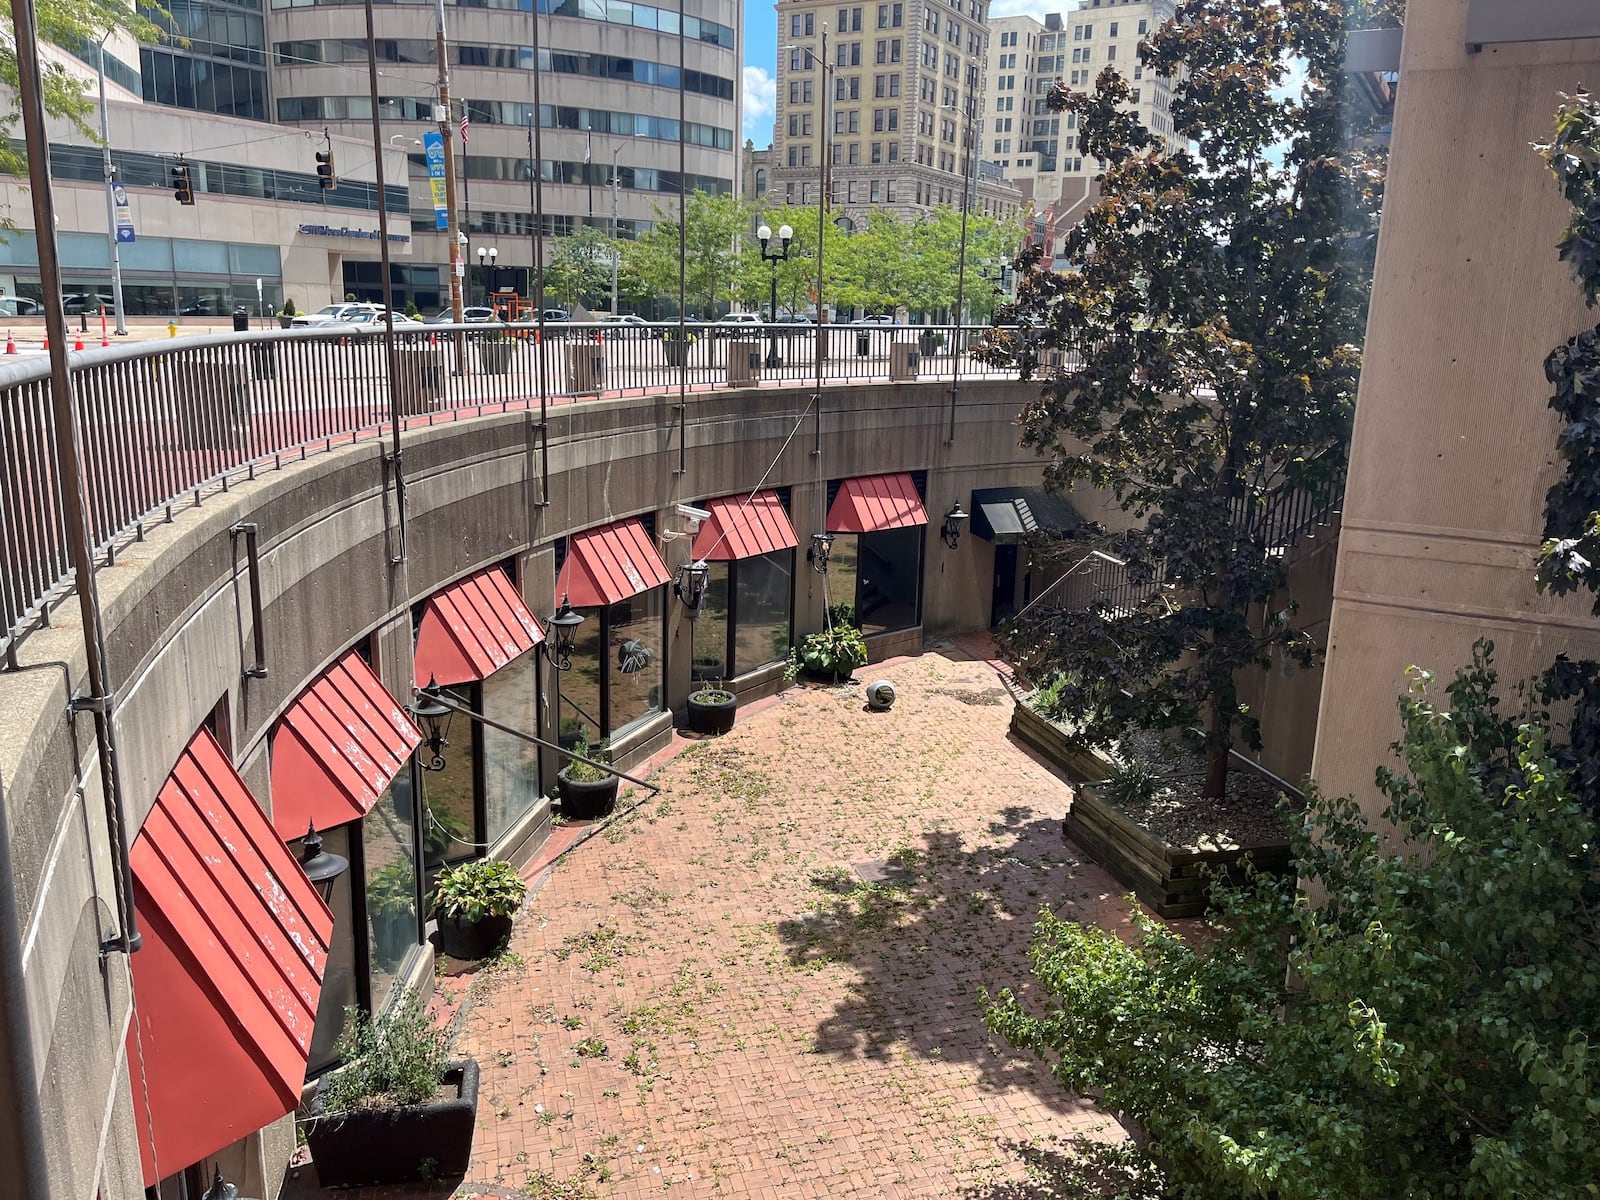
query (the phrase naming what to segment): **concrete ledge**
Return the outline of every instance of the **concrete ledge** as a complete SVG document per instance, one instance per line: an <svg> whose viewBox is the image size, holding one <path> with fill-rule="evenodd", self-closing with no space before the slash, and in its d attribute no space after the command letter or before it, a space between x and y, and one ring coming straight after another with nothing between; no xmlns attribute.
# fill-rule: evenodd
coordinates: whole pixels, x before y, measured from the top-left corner
<svg viewBox="0 0 1600 1200"><path fill-rule="evenodd" d="M918 654L922 651L924 639L923 628L920 624L908 629L873 635L865 638L869 665L893 658Z"/></svg>

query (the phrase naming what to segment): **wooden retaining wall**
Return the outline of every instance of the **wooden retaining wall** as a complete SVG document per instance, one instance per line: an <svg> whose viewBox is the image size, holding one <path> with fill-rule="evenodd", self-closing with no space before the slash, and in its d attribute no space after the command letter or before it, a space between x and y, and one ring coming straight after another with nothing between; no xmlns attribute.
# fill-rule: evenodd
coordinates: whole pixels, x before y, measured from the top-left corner
<svg viewBox="0 0 1600 1200"><path fill-rule="evenodd" d="M1065 834L1162 918L1199 917L1206 911L1209 889L1220 868L1223 879L1235 884L1244 882L1243 860L1248 855L1257 870L1283 875L1293 874L1294 867L1287 841L1226 850L1194 851L1175 848L1137 825L1099 793L1095 785L1109 774L1111 763L1104 755L1073 744L1061 729L1023 703L1016 704L1010 729L1018 738L1047 757L1075 784L1073 802L1063 824ZM1234 770L1249 770L1247 760L1234 763Z"/></svg>

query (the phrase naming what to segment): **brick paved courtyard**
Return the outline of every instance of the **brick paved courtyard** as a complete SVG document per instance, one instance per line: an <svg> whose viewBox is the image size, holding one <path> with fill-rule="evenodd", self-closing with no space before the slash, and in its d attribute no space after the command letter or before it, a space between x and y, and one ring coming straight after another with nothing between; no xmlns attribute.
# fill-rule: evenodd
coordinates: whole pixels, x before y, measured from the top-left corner
<svg viewBox="0 0 1600 1200"><path fill-rule="evenodd" d="M900 697L891 713L864 712L863 689L798 688L747 718L726 738L692 744L655 774L662 792L575 849L548 872L518 921L505 961L473 982L458 1048L478 1058L483 1072L473 1167L456 1196L975 1197L1028 1197L1022 1151L1076 1134L1109 1139L1121 1136L1109 1118L1065 1093L1040 1066L1015 1057L982 1027L978 989L1023 985L1032 918L1044 903L1111 928L1127 924L1122 888L1060 836L1070 789L1006 736L1012 701L992 667L954 644L859 674L894 680ZM372 1196L422 1196L427 1189L370 1189ZM465 983L446 977L439 984L447 999ZM311 1195L306 1170L291 1191Z"/></svg>

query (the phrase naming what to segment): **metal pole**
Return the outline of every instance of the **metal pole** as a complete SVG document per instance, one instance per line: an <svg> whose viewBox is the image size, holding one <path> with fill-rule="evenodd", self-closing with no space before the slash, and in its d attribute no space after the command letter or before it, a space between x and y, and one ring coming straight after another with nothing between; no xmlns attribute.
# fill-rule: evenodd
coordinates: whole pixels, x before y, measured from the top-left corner
<svg viewBox="0 0 1600 1200"><path fill-rule="evenodd" d="M450 119L450 90L444 0L435 0L436 26L436 55L438 62L438 103L440 111L439 131L443 141L446 194L448 252L451 306L455 324L462 323L464 316L463 278L457 267L460 256L453 141ZM464 348L458 334L457 341L457 370L461 370ZM373 99L375 136L377 131L377 101L374 81ZM374 49L369 17L369 53ZM462 168L466 168L466 153L464 145ZM388 294L386 290L384 303L388 305ZM382 189L380 156L380 193Z"/></svg>
<svg viewBox="0 0 1600 1200"><path fill-rule="evenodd" d="M618 158L622 147L620 144L614 148L611 179L612 204L611 219L611 236L613 244L611 248L611 305L610 310L613 316L617 316L619 299L619 276L620 254L617 244L619 233L618 204L619 192Z"/></svg>
<svg viewBox="0 0 1600 1200"><path fill-rule="evenodd" d="M49 349L55 468L59 482L67 544L73 568L83 632L86 695L71 702L71 712L92 712L108 826L115 839L117 907L120 932L101 944L102 955L116 949L131 954L139 949L128 838L114 730L114 697L107 675L82 466L81 438L67 355L66 322L60 299L62 294L53 193L48 168L48 147L33 0L11 0L18 94L29 173L36 246ZM0 886L13 886L8 878Z"/></svg>
<svg viewBox="0 0 1600 1200"><path fill-rule="evenodd" d="M396 355L386 187L383 170L383 148L376 59L373 0L364 0L364 7L372 140L376 166L381 274L381 293L385 317L382 334L386 363L387 389L392 436L391 457L395 487L398 530L398 554L391 556L391 566L404 563L407 556L405 485L401 441L402 424L398 385L398 364ZM459 320L460 300L458 289L453 284L452 297ZM442 25L438 43L442 56L443 38ZM445 149L448 156L450 143L446 137Z"/></svg>
<svg viewBox="0 0 1600 1200"><path fill-rule="evenodd" d="M817 337L815 356L816 394L817 410L814 425L814 443L812 455L821 455L821 429L823 409L823 374L827 351L827 312L824 293L824 255L826 216L829 206L829 158L831 146L831 118L832 82L827 56L827 25L821 22L821 79L823 95L821 109L821 152L820 183L822 194L818 199L816 266Z"/></svg>
<svg viewBox="0 0 1600 1200"><path fill-rule="evenodd" d="M105 42L115 30L109 28L99 41L97 66L100 128L108 221L107 238L112 267L112 284L116 335L127 336L120 251L115 220L115 204L113 192L115 177L109 138L105 67Z"/></svg>
<svg viewBox="0 0 1600 1200"><path fill-rule="evenodd" d="M687 69L684 27L685 17L685 2L680 0L678 13L679 85L678 125L680 196L678 229L679 257L679 348L680 352L678 418L679 463L676 474L686 473L686 397L689 350L686 334L686 226L687 222L686 109L685 73ZM708 344L708 353L714 362L715 348Z"/></svg>
<svg viewBox="0 0 1600 1200"><path fill-rule="evenodd" d="M964 291L969 214L975 181L975 169L977 158L975 152L973 118L975 111L974 98L969 94L967 98L967 119L966 138L967 160L965 164L961 228L958 267L958 288L956 300L956 326L953 332L952 347L952 379L950 393L950 413L947 446L955 443L957 401L964 326Z"/></svg>
<svg viewBox="0 0 1600 1200"><path fill-rule="evenodd" d="M537 361L537 381L540 416L539 432L541 447L541 491L538 506L548 505L550 493L548 411L548 387L545 338L545 282L543 262L544 212L542 202L542 160L541 48L538 11L536 5L532 26L532 47L535 60L533 83L532 145L534 181L533 288L536 324L535 350Z"/></svg>

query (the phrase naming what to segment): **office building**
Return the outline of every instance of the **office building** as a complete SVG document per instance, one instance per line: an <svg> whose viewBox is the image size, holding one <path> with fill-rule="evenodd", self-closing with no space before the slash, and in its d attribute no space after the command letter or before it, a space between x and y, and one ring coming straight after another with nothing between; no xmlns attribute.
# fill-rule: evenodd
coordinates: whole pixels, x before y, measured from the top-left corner
<svg viewBox="0 0 1600 1200"><path fill-rule="evenodd" d="M986 0L924 0L843 7L814 0L782 0L778 5L777 99L769 196L793 205L813 205L822 194L824 159L835 219L848 229L860 224L871 212L885 210L907 219L941 205L961 207L964 179L976 179L974 212L1007 216L1021 210L1022 194L995 172L985 172L974 158L988 28Z"/></svg>

